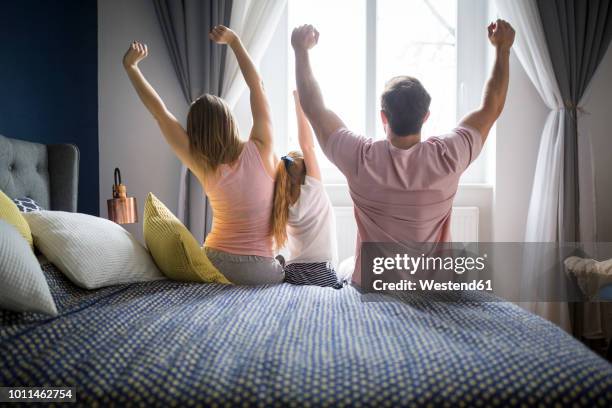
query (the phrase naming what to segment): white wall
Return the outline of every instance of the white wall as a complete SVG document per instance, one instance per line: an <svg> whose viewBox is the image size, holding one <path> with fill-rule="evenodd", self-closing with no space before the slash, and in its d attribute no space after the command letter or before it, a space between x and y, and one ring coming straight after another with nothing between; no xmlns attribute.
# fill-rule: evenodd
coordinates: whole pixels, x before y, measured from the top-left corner
<svg viewBox="0 0 612 408"><path fill-rule="evenodd" d="M128 186L128 195L137 197L139 217L142 222L144 200L148 192L153 192L175 213L177 208L179 163L167 145L153 119L140 102L122 67L121 58L132 40L137 40L148 43L150 56L141 63L141 69L177 118L186 118L187 107L180 90L156 17L152 2L148 0L106 0L98 2L99 95L100 215L105 217L107 213L107 199L111 198L114 168L118 166L122 170L123 182ZM138 238L142 240L142 223L124 226Z"/></svg>

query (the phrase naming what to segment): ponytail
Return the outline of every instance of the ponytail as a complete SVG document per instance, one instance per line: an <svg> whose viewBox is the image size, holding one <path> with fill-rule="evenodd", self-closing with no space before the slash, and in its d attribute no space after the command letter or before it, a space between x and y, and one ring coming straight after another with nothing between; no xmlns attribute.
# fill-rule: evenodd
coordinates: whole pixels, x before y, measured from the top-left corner
<svg viewBox="0 0 612 408"><path fill-rule="evenodd" d="M275 245L277 250L281 249L285 244L287 240L287 228L289 213L289 208L291 204L291 197L293 184L302 178L290 173L286 166L284 161L280 160L277 166L273 202L272 225L272 234L275 241ZM286 156L303 161L301 153L297 152L291 152ZM303 164L300 169L304 171ZM294 170L295 166L290 170Z"/></svg>

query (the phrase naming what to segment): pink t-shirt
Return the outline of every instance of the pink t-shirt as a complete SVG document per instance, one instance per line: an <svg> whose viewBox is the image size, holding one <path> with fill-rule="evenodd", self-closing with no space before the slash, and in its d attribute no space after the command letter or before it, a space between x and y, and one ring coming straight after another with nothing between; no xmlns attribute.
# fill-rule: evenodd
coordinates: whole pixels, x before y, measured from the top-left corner
<svg viewBox="0 0 612 408"><path fill-rule="evenodd" d="M205 246L230 253L242 255L253 255L267 257L273 257L273 239L271 233L271 219L273 203L274 185L274 179L268 174L258 149L254 142L250 140L245 143L238 160L230 165L226 164L221 165L215 175L206 179L204 185L208 197L213 211L213 218L212 229L206 238Z"/></svg>
<svg viewBox="0 0 612 408"><path fill-rule="evenodd" d="M358 231L356 246L356 261L353 282L361 283L360 262L361 242L388 242L397 243L450 241L450 221L452 205L461 174L478 155L482 147L482 137L477 130L462 125L443 137L432 137L407 149L399 149L386 140L375 140L357 135L343 127L330 136L323 150L331 162L335 164L346 177L353 202Z"/></svg>

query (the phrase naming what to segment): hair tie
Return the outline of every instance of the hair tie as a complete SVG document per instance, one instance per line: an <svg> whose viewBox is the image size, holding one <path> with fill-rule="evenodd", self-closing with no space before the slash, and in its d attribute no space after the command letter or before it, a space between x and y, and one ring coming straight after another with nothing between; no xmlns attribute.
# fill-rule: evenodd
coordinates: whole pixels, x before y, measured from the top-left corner
<svg viewBox="0 0 612 408"><path fill-rule="evenodd" d="M294 164L294 160L292 157L288 156L284 155L286 156L282 156L281 159L284 163L286 169L289 170L290 167Z"/></svg>

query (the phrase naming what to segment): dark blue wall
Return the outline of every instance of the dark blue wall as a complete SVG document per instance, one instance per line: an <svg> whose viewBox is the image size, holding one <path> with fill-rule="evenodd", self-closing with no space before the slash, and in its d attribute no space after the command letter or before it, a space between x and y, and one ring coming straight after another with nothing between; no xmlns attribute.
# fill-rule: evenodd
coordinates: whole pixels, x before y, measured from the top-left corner
<svg viewBox="0 0 612 408"><path fill-rule="evenodd" d="M95 0L20 0L6 1L2 0L0 7L0 135L42 143L74 143L80 148L79 211L97 215L99 205L97 59L97 4Z"/></svg>

